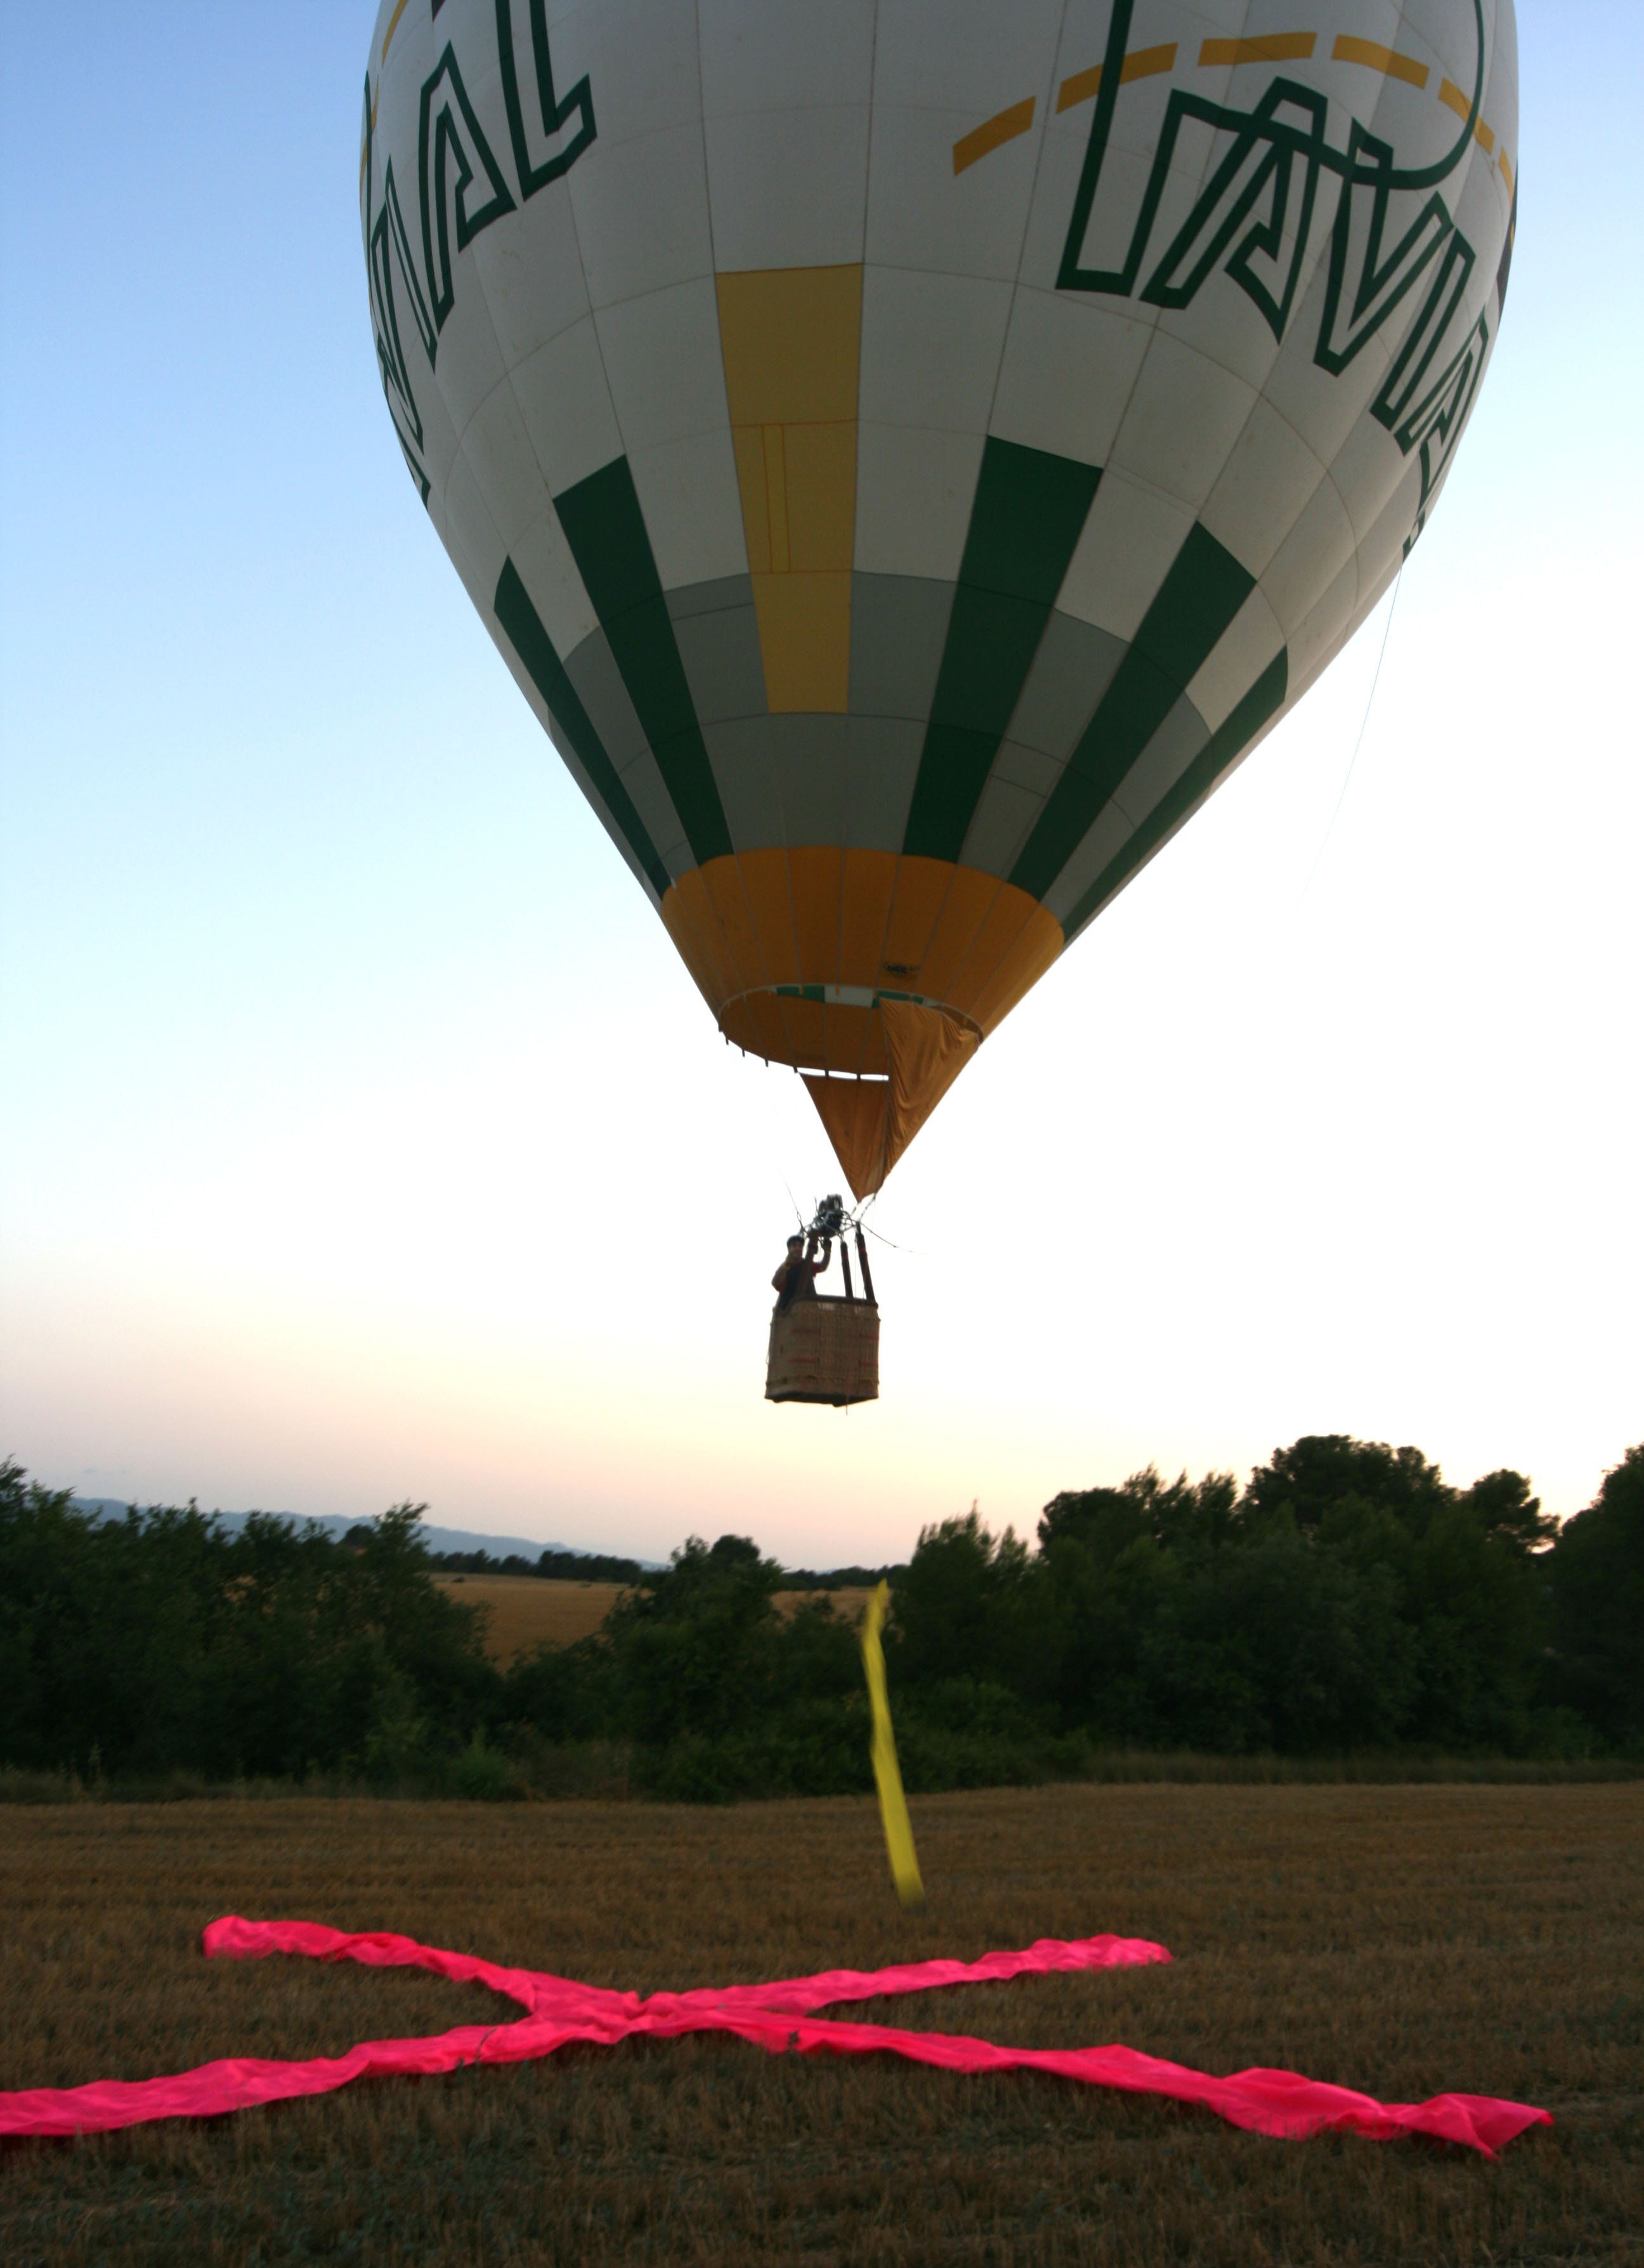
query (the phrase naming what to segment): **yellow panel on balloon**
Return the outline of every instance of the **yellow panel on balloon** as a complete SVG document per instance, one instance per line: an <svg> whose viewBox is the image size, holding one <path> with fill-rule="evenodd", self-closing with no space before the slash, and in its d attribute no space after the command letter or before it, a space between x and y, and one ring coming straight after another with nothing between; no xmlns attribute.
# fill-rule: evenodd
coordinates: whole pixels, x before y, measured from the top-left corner
<svg viewBox="0 0 1644 2268"><path fill-rule="evenodd" d="M860 266L725 273L717 278L721 339L745 534L770 709L774 712L846 712L849 703L851 574L854 541L858 404L862 288Z"/></svg>
<svg viewBox="0 0 1644 2268"><path fill-rule="evenodd" d="M848 572L753 576L753 595L764 669L768 705L772 713L811 712L844 713L848 708L851 578Z"/></svg>

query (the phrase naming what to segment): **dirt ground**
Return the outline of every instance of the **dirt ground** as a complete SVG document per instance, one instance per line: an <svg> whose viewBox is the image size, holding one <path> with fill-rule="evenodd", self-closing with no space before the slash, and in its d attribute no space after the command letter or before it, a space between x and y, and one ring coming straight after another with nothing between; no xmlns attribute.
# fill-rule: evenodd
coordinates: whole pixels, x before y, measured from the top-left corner
<svg viewBox="0 0 1644 2268"><path fill-rule="evenodd" d="M623 1587L609 1583L555 1580L528 1576L441 1575L434 1579L461 1602L486 1607L490 1616L487 1632L488 1650L503 1665L537 1644L567 1645L594 1631L623 1592ZM869 1593L853 1587L829 1593L836 1612L852 1623L861 1612ZM790 1614L811 1593L786 1592L776 1594L778 1607Z"/></svg>
<svg viewBox="0 0 1644 2268"><path fill-rule="evenodd" d="M502 1807L307 1800L6 1808L0 1820L0 2087L144 2076L225 2055L313 2056L370 2038L516 2017L514 2005L422 1976L289 1961L205 1962L200 1928L225 1911L402 1931L436 1944L640 1992L1008 1947L1104 1930L1163 1940L1172 1967L1043 1978L869 2005L884 2020L1051 2046L1119 2041L1205 2069L1286 2066L1397 2102L1453 2089L1537 2102L1556 2116L1493 2161L1427 2142L1258 2139L1201 2112L1021 2073L966 2079L882 2058L773 2058L726 2037L636 2043L431 2080L366 2082L333 2096L203 2122L0 2151L0 2258L21 2264L638 2261L1080 2264L1626 2264L1644 2257L1644 1786L1071 1786L915 1799L912 1809L930 1903L911 1918L895 1905L872 1803L847 1799L704 1810L591 1802Z"/></svg>

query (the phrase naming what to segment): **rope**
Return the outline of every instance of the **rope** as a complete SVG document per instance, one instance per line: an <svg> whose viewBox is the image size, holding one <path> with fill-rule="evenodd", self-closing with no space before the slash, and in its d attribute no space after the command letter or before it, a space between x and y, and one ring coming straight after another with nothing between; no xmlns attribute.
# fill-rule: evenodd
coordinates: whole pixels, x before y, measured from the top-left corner
<svg viewBox="0 0 1644 2268"><path fill-rule="evenodd" d="M874 1239L890 1248L911 1256L923 1257L915 1248L903 1247L882 1234L866 1220L866 1212L875 1203L880 1193L876 1190L870 1194L856 1220L856 1225Z"/></svg>
<svg viewBox="0 0 1644 2268"><path fill-rule="evenodd" d="M1403 574L1402 562L1395 583L1378 659L1360 731L1338 797L1304 887L1297 902L1298 911L1307 897L1318 871L1345 801L1366 733L1385 656Z"/></svg>

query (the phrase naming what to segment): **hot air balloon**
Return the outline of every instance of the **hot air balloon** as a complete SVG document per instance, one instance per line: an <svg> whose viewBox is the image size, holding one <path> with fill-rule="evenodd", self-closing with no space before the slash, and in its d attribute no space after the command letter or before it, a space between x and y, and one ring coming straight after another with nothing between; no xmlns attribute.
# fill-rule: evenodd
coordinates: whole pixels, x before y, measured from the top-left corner
<svg viewBox="0 0 1644 2268"><path fill-rule="evenodd" d="M1516 209L1516 40L1508 0L382 0L366 71L358 185L376 357L397 438L429 515L506 664L670 935L727 1041L803 1073L856 1197L875 1190L982 1041L1303 693L1382 596L1440 494L1495 342Z"/></svg>

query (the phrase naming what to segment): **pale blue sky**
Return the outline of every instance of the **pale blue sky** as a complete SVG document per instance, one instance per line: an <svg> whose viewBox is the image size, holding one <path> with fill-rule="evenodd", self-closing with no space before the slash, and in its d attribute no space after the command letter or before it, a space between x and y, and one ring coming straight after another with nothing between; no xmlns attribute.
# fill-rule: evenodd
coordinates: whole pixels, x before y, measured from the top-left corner
<svg viewBox="0 0 1644 2268"><path fill-rule="evenodd" d="M1417 1440L1456 1478L1515 1463L1567 1513L1643 1431L1639 670L1643 13L1628 1L1522 9L1520 232L1500 345L1443 500L1404 576L1382 680L1346 799L1309 887L1363 717L1384 616L1006 1026L910 1154L881 1204L885 1344L886 1400L849 1416L767 1409L759 1397L765 1309L792 1185L805 1202L838 1178L796 1080L728 1058L674 952L512 686L406 480L375 379L353 190L366 9L44 6L0 5L0 234L8 296L0 369L0 1013L9 1105L0 1120L0 1449L86 1491L363 1513L409 1493L450 1522L660 1553L689 1528L743 1528L792 1560L891 1557L949 1510L1029 1522L1047 1496L1140 1464L1245 1467L1303 1430Z"/></svg>

